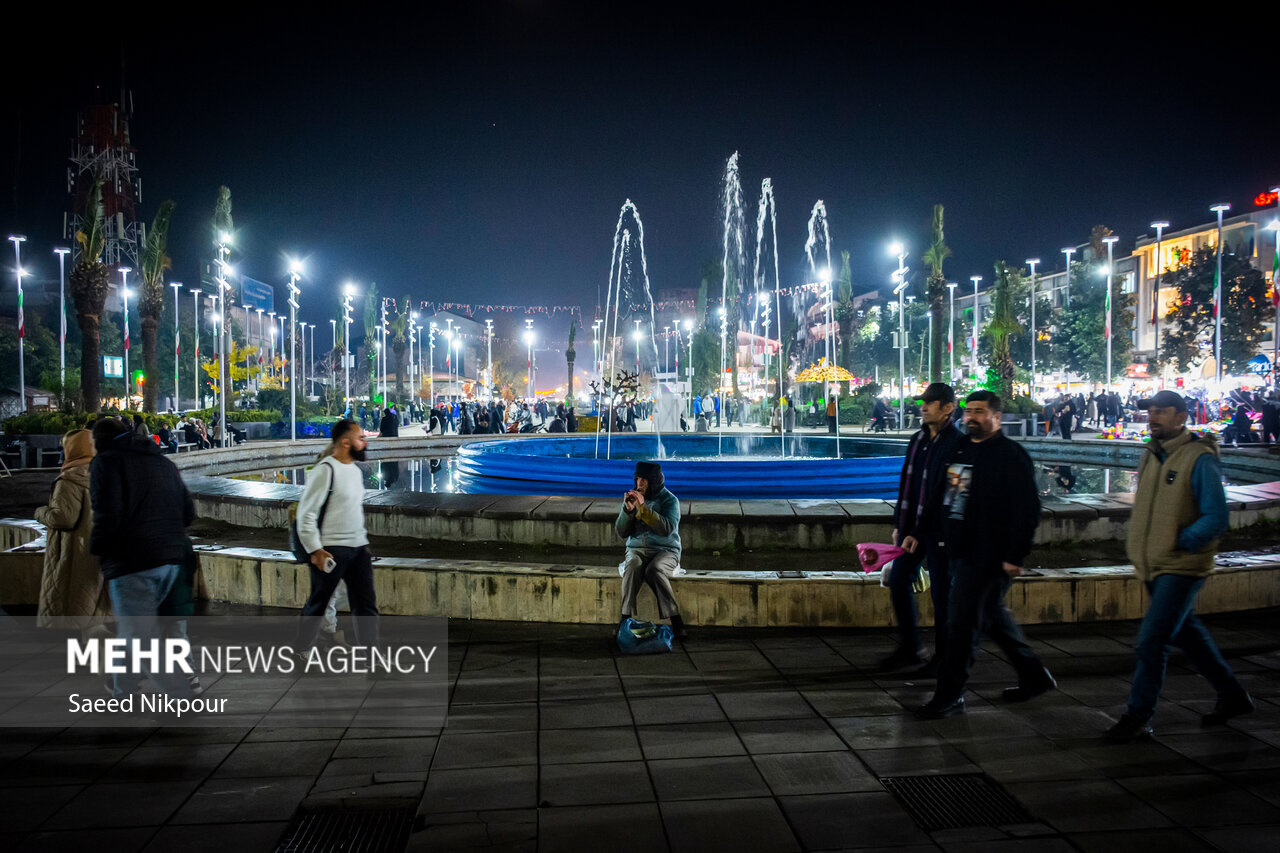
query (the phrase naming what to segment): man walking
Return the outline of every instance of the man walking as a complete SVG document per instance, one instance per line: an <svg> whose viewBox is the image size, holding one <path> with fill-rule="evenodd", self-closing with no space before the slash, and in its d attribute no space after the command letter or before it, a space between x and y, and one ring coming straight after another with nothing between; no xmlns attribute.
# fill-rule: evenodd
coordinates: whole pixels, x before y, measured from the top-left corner
<svg viewBox="0 0 1280 853"><path fill-rule="evenodd" d="M1070 440L1072 436L1072 429L1076 413L1073 399L1068 395L1063 395L1055 411L1061 436L1065 440Z"/></svg>
<svg viewBox="0 0 1280 853"><path fill-rule="evenodd" d="M118 637L123 640L158 640L166 634L159 615L161 607L183 581L183 566L191 547L184 529L195 520L194 504L175 466L154 442L135 433L131 427L114 418L102 418L93 425L93 442L98 452L90 465L90 499L93 517L90 538L90 553L99 556L118 626ZM150 680L162 691L174 697L190 697L199 680L174 673L149 672ZM115 673L112 694L116 699L138 692L143 672Z"/></svg>
<svg viewBox="0 0 1280 853"><path fill-rule="evenodd" d="M922 562L927 560L934 611L935 654L921 674L935 675L946 645L947 600L951 585L943 536L941 505L946 488L947 464L960 436L952 421L956 395L949 385L939 382L928 386L921 397L922 429L912 437L908 447L898 489L893 544L900 545L908 553L890 564L888 580L898 633L898 649L879 664L883 672L926 663L924 648L921 644L917 612L912 586Z"/></svg>
<svg viewBox="0 0 1280 853"><path fill-rule="evenodd" d="M993 392L982 390L968 395L964 418L966 434L958 440L947 470L948 490L942 502L946 517L945 538L950 558L951 591L949 600L947 646L939 667L935 695L915 712L921 719L936 719L964 711L964 692L983 632L994 640L1018 673L1018 685L1004 690L1005 701L1025 702L1057 685L1027 642L1004 602L1004 596L1029 552L1041 512L1032 461L1021 445L1005 437L1001 429L1001 399Z"/></svg>
<svg viewBox="0 0 1280 853"><path fill-rule="evenodd" d="M1213 568L1219 535L1227 529L1228 521L1217 440L1210 434L1195 434L1186 429L1187 409L1184 397L1166 389L1136 404L1148 411L1151 440L1139 466L1138 481L1126 550L1151 598L1140 629L1136 648L1137 664L1126 711L1106 735L1110 740L1122 742L1152 735L1151 721L1163 683L1170 644L1180 647L1219 695L1214 710L1201 718L1204 726L1218 725L1255 709L1252 699L1234 675L1194 610L1196 596Z"/></svg>
<svg viewBox="0 0 1280 853"><path fill-rule="evenodd" d="M315 646L323 615L340 581L346 581L357 645L377 646L379 638L378 611L373 579L372 559L362 511L363 474L355 463L365 461L368 443L359 424L343 419L331 428L331 452L312 468L297 511L298 539L311 556L311 593L302 610L295 649L305 656ZM324 510L322 523L319 518L322 506Z"/></svg>

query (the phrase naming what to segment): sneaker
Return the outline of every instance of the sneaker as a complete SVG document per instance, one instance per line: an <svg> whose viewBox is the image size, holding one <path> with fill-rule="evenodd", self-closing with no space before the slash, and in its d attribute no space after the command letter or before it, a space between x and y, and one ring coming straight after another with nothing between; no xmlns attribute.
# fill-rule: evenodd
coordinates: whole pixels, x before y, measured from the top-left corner
<svg viewBox="0 0 1280 853"><path fill-rule="evenodd" d="M890 655L878 662L877 669L882 673L920 666L928 661L923 649L912 651L900 647Z"/></svg>
<svg viewBox="0 0 1280 853"><path fill-rule="evenodd" d="M926 720L942 719L955 714L965 713L965 701L963 697L952 700L943 699L936 696L914 710L914 714L917 719Z"/></svg>
<svg viewBox="0 0 1280 853"><path fill-rule="evenodd" d="M1141 721L1126 712L1121 717L1118 722L1106 732L1105 737L1110 741L1120 743L1126 743L1141 739L1151 738L1154 733L1152 728L1147 722Z"/></svg>
<svg viewBox="0 0 1280 853"><path fill-rule="evenodd" d="M1021 683L1017 686L1004 689L1002 696L1005 702L1026 702L1056 687L1056 682L1047 670L1042 667L1040 676L1025 684Z"/></svg>
<svg viewBox="0 0 1280 853"><path fill-rule="evenodd" d="M1232 718L1253 712L1256 706L1247 691L1240 692L1226 695L1219 698L1213 711L1201 717L1201 726L1208 727L1222 725Z"/></svg>

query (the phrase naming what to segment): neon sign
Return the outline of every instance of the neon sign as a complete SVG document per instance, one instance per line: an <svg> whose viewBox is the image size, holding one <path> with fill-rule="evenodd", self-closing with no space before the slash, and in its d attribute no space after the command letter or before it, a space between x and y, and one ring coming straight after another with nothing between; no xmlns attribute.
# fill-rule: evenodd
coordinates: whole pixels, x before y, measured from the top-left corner
<svg viewBox="0 0 1280 853"><path fill-rule="evenodd" d="M1262 207L1277 203L1280 198L1280 194L1276 191L1265 192L1260 193L1255 197L1254 202L1255 206Z"/></svg>

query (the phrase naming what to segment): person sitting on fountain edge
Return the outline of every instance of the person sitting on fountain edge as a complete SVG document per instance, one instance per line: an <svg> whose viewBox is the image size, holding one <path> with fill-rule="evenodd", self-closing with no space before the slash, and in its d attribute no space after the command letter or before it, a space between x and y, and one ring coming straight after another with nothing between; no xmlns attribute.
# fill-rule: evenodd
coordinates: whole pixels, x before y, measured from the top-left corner
<svg viewBox="0 0 1280 853"><path fill-rule="evenodd" d="M669 619L675 636L682 640L688 637L673 594L670 580L679 567L681 544L678 529L680 518L680 502L665 486L661 467L657 462L637 462L634 474L635 488L624 494L622 506L615 524L618 535L626 540L626 553L623 566L621 616L623 620L637 615L637 599L641 586L647 583L653 591L658 605L660 618Z"/></svg>

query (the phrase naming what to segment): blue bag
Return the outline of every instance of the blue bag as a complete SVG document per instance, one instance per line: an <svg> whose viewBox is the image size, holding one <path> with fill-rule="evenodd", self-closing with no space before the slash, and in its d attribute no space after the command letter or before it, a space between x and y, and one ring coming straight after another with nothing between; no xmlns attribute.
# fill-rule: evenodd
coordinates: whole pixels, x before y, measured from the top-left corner
<svg viewBox="0 0 1280 853"><path fill-rule="evenodd" d="M617 640L620 651L624 654L645 654L670 653L674 634L669 626L636 620L628 617L622 620L618 629Z"/></svg>

